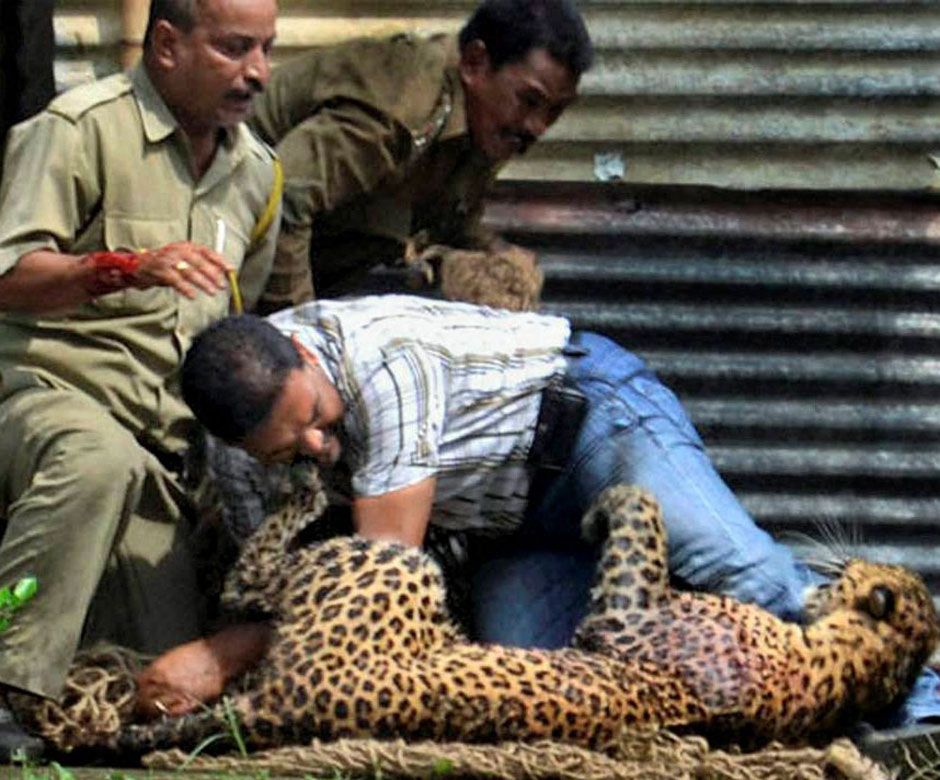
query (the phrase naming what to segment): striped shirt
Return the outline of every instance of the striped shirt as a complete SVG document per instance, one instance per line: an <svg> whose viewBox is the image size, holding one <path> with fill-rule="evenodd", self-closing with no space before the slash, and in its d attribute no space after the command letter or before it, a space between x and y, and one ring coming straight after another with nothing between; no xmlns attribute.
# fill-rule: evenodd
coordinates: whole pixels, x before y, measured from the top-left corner
<svg viewBox="0 0 940 780"><path fill-rule="evenodd" d="M433 476L437 481L432 522L451 529L472 529L497 533L510 530L520 523L528 491L529 476L525 461L531 445L542 392L552 378L565 372L563 350L571 331L566 319L530 313L517 313L411 296L387 295L344 300L321 300L272 315L269 320L287 335L296 334L304 345L317 354L346 406L341 430L342 460L350 472L352 492L357 496L377 496L406 487Z"/></svg>

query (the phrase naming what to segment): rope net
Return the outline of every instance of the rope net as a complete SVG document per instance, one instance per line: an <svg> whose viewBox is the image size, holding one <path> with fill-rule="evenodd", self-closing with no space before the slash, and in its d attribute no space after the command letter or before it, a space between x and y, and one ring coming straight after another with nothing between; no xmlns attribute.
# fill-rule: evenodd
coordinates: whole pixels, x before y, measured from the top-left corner
<svg viewBox="0 0 940 780"><path fill-rule="evenodd" d="M351 739L328 742L313 741L309 746L288 747L241 756L191 756L178 750L149 754L143 762L153 771L186 768L193 771L222 773L268 773L272 776L329 777L338 771L353 777L416 778L491 778L495 780L753 780L889 780L889 776L878 765L863 757L848 739L840 739L823 749L808 748L796 749L773 745L752 754L710 750L705 739L661 733L633 734L622 742L618 755L611 757L578 747L547 741L488 745Z"/></svg>
<svg viewBox="0 0 940 780"><path fill-rule="evenodd" d="M708 780L889 780L889 775L876 764L861 755L851 742L842 738L823 748L788 748L774 744L752 754L710 749L705 739L662 732L625 732L614 757L574 746L547 741L488 745L348 739L282 748L249 754L194 755L178 750L162 751L145 756L143 763L152 770L185 769L202 772L233 773L268 773L273 776L332 776L338 771L350 776L425 779L431 777L469 777L502 780ZM115 646L99 646L80 652L69 673L64 695L59 703L11 694L11 703L26 726L63 752L104 744L125 724L133 721L137 674L150 658Z"/></svg>
<svg viewBox="0 0 940 780"><path fill-rule="evenodd" d="M118 732L122 724L132 721L136 696L136 675L153 659L128 649L109 645L98 645L78 653L68 673L64 691L59 701L13 693L8 693L8 698L20 721L29 731L41 737L61 751L68 752L76 748L104 743Z"/></svg>

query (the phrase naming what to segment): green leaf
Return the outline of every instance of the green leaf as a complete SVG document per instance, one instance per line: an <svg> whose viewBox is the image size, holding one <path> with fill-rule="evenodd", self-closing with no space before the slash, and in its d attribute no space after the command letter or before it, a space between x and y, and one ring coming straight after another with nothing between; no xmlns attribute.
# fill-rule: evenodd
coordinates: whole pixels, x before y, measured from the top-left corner
<svg viewBox="0 0 940 780"><path fill-rule="evenodd" d="M454 770L454 763L449 759L443 758L435 761L433 764L431 769L433 777L445 776L451 774Z"/></svg>
<svg viewBox="0 0 940 780"><path fill-rule="evenodd" d="M239 753L242 757L247 757L248 753L247 748L241 733L239 715L234 706L232 700L228 697L224 697L222 701L225 719L227 725L231 736L237 746Z"/></svg>
<svg viewBox="0 0 940 780"><path fill-rule="evenodd" d="M225 739L231 739L230 735L226 733L216 733L205 738L188 754L184 762L179 768L181 772L186 770L191 763L207 748L216 742Z"/></svg>
<svg viewBox="0 0 940 780"><path fill-rule="evenodd" d="M14 587L12 594L17 606L24 604L32 599L36 594L38 590L38 579L34 576L28 576L19 580Z"/></svg>
<svg viewBox="0 0 940 780"><path fill-rule="evenodd" d="M75 780L74 774L69 770L63 767L58 763L53 761L50 766L54 773L55 780Z"/></svg>
<svg viewBox="0 0 940 780"><path fill-rule="evenodd" d="M7 616L0 616L0 633L5 632L9 627L11 623L11 619Z"/></svg>
<svg viewBox="0 0 940 780"><path fill-rule="evenodd" d="M3 586L0 590L0 609L8 607L13 607L16 605L16 601L10 586Z"/></svg>

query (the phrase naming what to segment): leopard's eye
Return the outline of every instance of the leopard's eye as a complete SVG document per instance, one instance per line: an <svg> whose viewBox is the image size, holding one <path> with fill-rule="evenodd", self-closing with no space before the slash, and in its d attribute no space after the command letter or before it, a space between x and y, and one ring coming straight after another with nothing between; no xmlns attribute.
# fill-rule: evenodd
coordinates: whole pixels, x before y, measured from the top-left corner
<svg viewBox="0 0 940 780"><path fill-rule="evenodd" d="M895 611L895 595L892 590L885 586L876 586L869 592L867 600L867 612L876 619L883 620L890 616Z"/></svg>

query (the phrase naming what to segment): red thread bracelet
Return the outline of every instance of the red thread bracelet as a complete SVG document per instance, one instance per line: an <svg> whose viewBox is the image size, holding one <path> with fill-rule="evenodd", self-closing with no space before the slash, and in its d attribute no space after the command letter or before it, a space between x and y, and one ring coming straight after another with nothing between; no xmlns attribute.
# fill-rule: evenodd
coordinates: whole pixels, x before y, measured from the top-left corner
<svg viewBox="0 0 940 780"><path fill-rule="evenodd" d="M94 297L121 290L129 286L132 276L138 269L140 265L140 259L138 254L127 252L99 251L87 254L81 259L82 264L90 266L94 273L94 278L87 286L89 293Z"/></svg>
<svg viewBox="0 0 940 780"><path fill-rule="evenodd" d="M131 274L137 271L140 265L140 260L138 254L126 252L99 251L86 255L87 262L97 271L117 271L123 274Z"/></svg>

